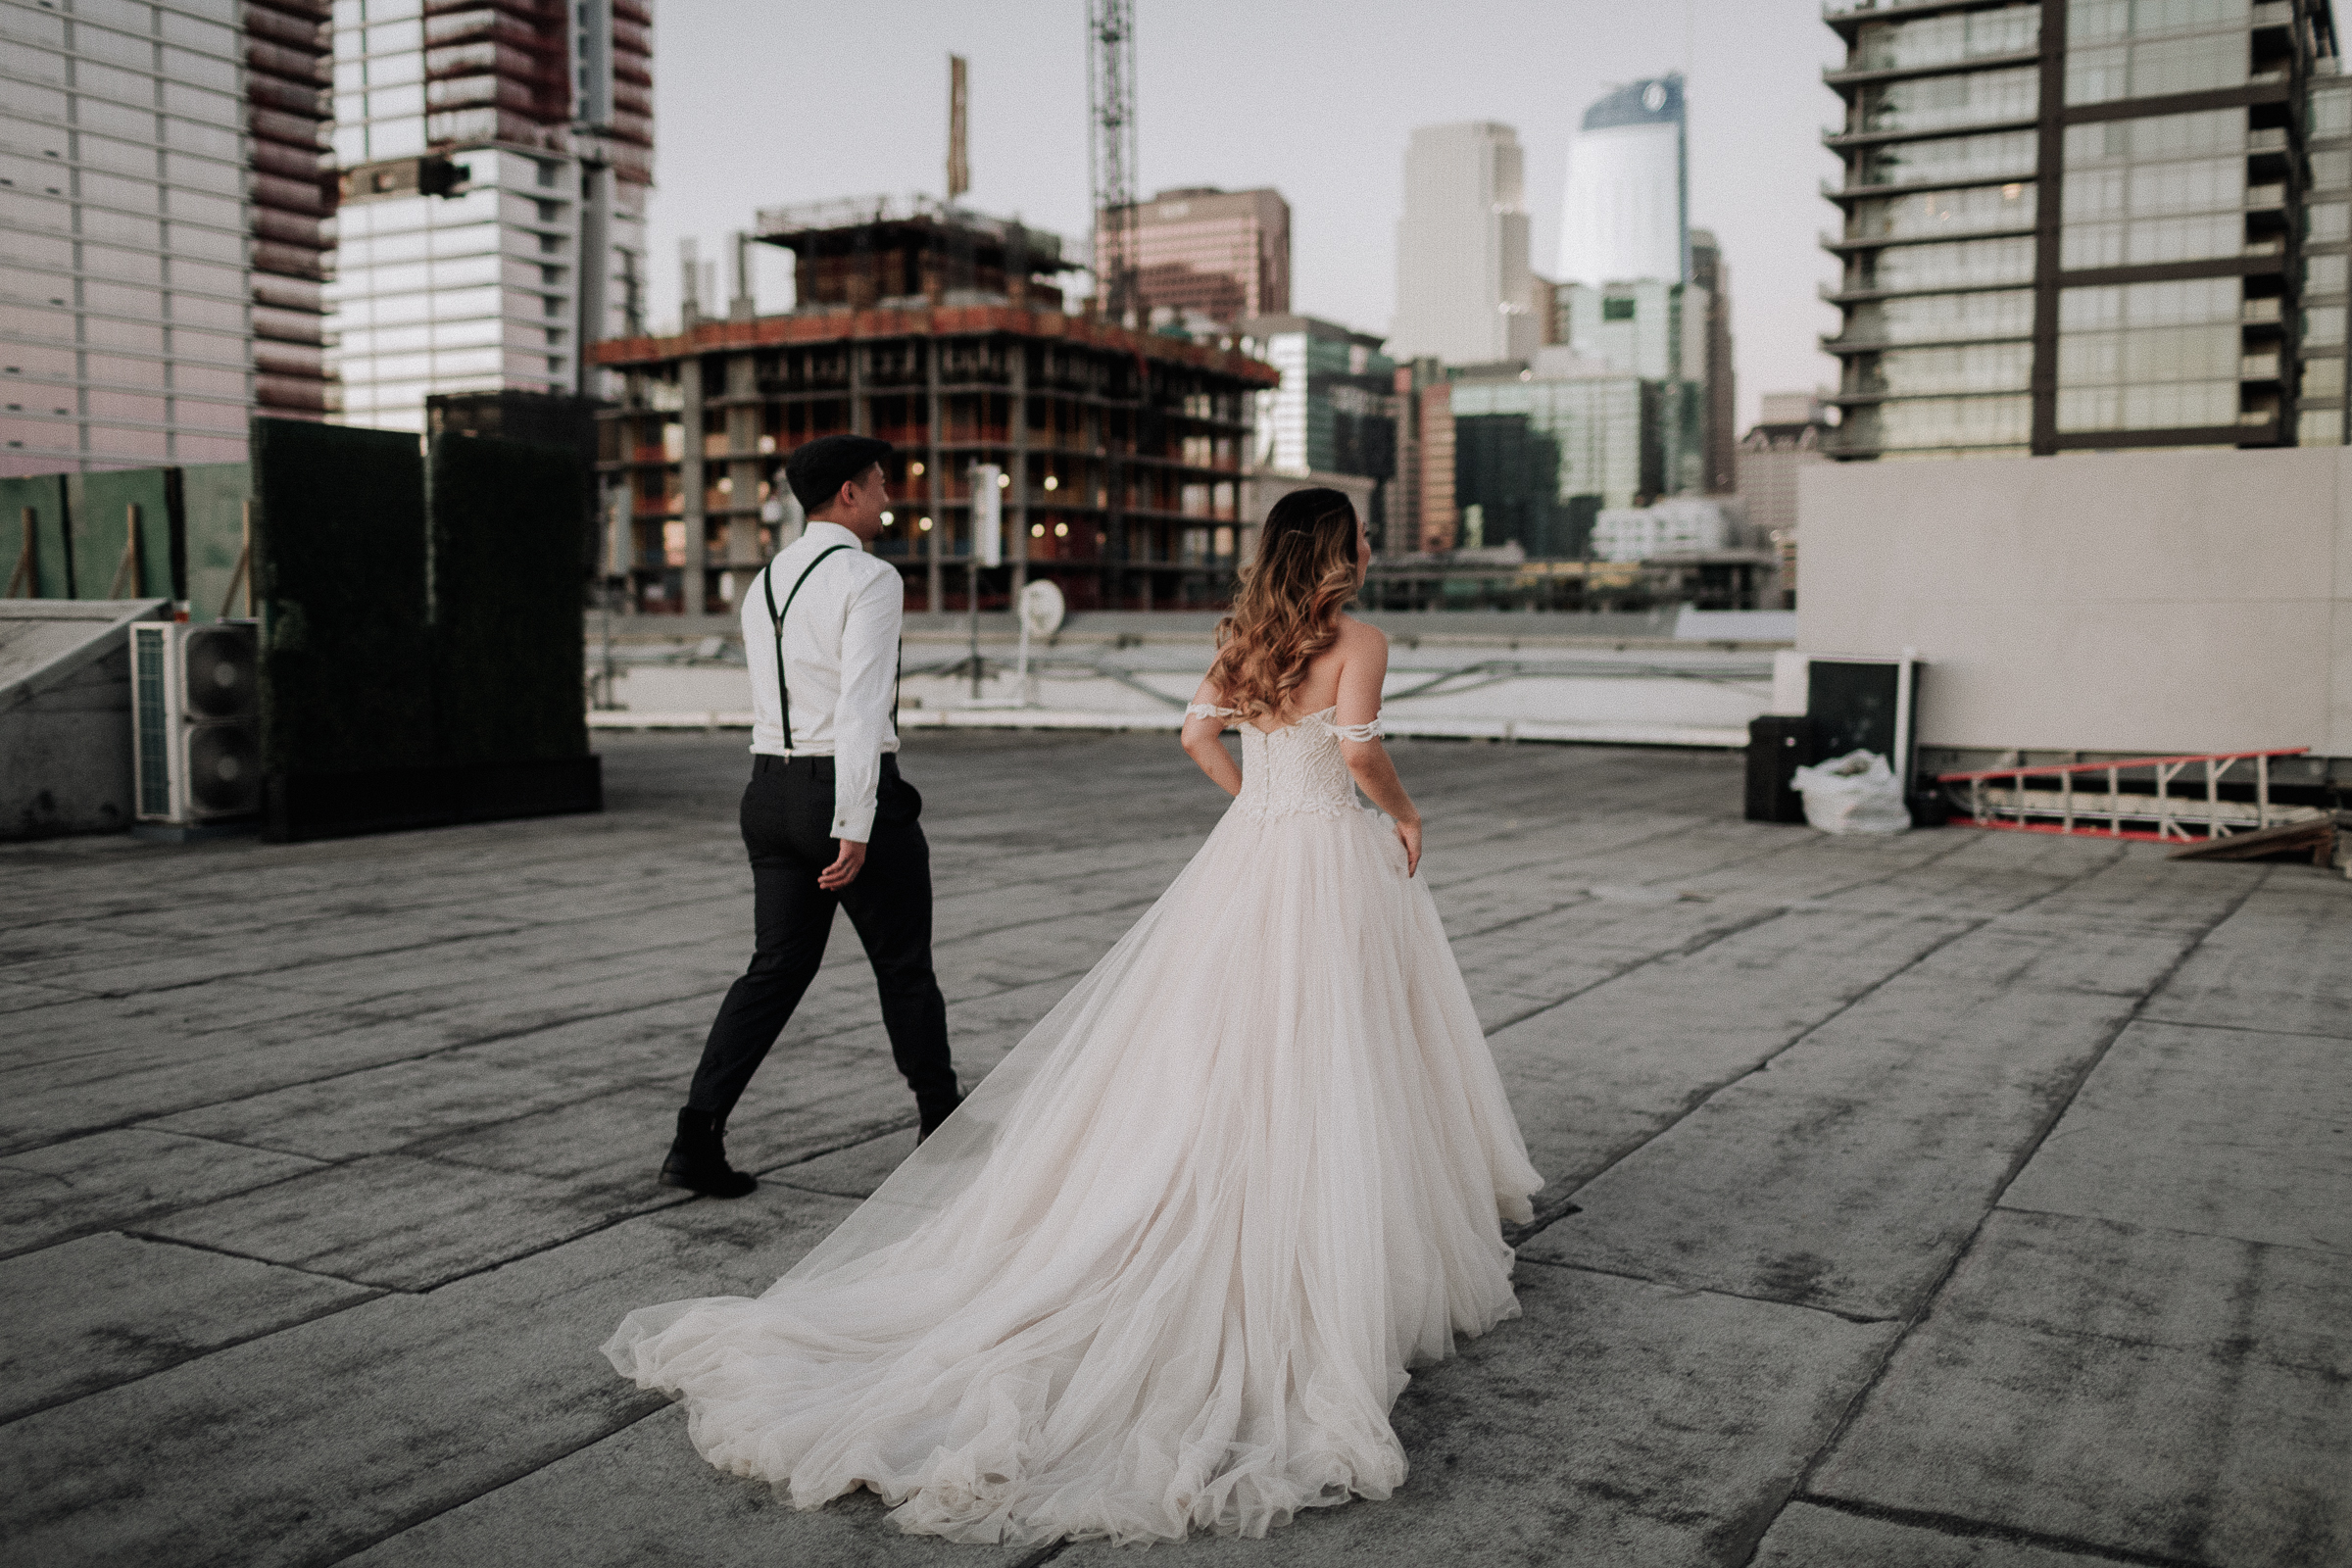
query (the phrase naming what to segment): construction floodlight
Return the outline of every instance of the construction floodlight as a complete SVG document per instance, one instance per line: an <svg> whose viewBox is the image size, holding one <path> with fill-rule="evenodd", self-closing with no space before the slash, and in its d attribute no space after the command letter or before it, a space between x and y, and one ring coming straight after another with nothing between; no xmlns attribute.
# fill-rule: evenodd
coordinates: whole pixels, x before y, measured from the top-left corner
<svg viewBox="0 0 2352 1568"><path fill-rule="evenodd" d="M133 752L137 791L135 815L140 821L187 825L255 815L262 804L257 626L247 621L209 625L150 621L130 627L133 687Z"/></svg>

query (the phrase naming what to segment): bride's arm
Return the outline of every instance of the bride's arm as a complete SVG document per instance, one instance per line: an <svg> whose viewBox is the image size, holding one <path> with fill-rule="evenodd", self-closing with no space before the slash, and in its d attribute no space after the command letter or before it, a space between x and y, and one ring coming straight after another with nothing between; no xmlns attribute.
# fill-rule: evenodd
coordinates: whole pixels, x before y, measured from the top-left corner
<svg viewBox="0 0 2352 1568"><path fill-rule="evenodd" d="M1391 816L1407 857L1408 876L1416 870L1422 845L1422 826L1419 812L1405 790L1383 744L1376 738L1359 741L1343 739L1341 752L1353 778L1375 805ZM1368 724L1379 715L1388 657L1386 636L1369 624L1348 620L1345 634L1355 643L1345 650L1334 722L1343 727Z"/></svg>
<svg viewBox="0 0 2352 1568"><path fill-rule="evenodd" d="M1181 743L1185 751L1210 779L1230 796L1238 795L1243 783L1240 770L1221 741L1221 734L1230 721L1228 716L1189 711L1181 732ZM1221 695L1205 678L1192 699L1194 708L1219 708Z"/></svg>

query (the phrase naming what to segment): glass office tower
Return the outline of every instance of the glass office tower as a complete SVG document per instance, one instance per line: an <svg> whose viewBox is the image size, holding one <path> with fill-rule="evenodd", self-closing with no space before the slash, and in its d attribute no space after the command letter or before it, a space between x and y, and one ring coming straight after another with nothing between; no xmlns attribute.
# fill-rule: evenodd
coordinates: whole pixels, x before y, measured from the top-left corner
<svg viewBox="0 0 2352 1568"><path fill-rule="evenodd" d="M637 329L652 152L651 0L337 0L334 8L335 149L343 169L338 270L328 292L329 321L346 423L422 431L429 394L509 390L595 395L602 374L586 359L585 344Z"/></svg>
<svg viewBox="0 0 2352 1568"><path fill-rule="evenodd" d="M2326 162L2314 104L2333 102L2336 41L2328 0L2048 0L2000 6L1973 0L1833 3L1826 20L1847 43L1847 61L1826 77L1845 102L1846 120L1825 139L1844 160L1841 231L1826 241L1842 262L1842 329L1824 345L1841 360L1837 456L1864 458L2157 447L2269 446L2342 439L2340 373L2305 368L2341 356L2342 261L2306 272L2343 239L2342 172Z"/></svg>

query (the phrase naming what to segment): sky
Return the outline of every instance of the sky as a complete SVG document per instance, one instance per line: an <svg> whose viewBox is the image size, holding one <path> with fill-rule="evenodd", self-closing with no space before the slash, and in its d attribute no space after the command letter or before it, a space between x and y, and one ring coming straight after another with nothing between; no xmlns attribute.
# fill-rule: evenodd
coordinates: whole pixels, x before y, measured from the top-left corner
<svg viewBox="0 0 2352 1568"><path fill-rule="evenodd" d="M1691 223L1715 230L1731 269L1740 426L1753 422L1761 392L1804 390L1835 379L1817 339L1838 321L1815 291L1836 272L1818 238L1838 220L1819 189L1839 168L1819 142L1838 108L1819 74L1841 50L1808 0L1135 0L1141 193L1181 185L1275 186L1293 210L1293 309L1380 334L1390 327L1405 140L1416 125L1484 119L1513 124L1525 153L1537 271L1548 272L1557 254L1568 147L1584 107L1619 83L1681 69L1689 80ZM656 187L650 210L653 323L675 322L682 236L714 258L758 207L870 193L944 193L949 54L970 60L971 206L1061 233L1066 253L1082 261L1090 214L1085 0L662 0L656 13ZM755 290L761 311L789 308L790 257L760 246Z"/></svg>

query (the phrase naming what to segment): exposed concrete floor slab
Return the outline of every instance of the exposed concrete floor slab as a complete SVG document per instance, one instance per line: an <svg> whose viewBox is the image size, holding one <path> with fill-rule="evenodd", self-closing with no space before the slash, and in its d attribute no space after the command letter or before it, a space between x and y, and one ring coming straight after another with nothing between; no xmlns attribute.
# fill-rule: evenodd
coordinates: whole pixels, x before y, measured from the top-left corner
<svg viewBox="0 0 2352 1568"><path fill-rule="evenodd" d="M0 1262L0 1298L10 1303L0 1322L0 1422L139 1378L245 1339L257 1338L362 1301L375 1293L353 1282L276 1267L256 1260L107 1233Z"/></svg>
<svg viewBox="0 0 2352 1568"><path fill-rule="evenodd" d="M1525 1314L1416 1376L1395 1414L1413 1471L1395 1499L1312 1511L1271 1543L1190 1542L1186 1561L2058 1567L2117 1560L2197 1568L2349 1559L2347 1014L2352 885L2303 866L2175 864L2154 847L1957 829L1865 842L1739 820L1736 757L1408 742L1396 751L1429 820L1427 873L1538 1164L1551 1182L1520 1242ZM605 814L304 846L68 841L0 850L0 1524L12 1560L67 1564L880 1563L1108 1561L1100 1544L992 1551L899 1536L870 1496L806 1512L695 1457L676 1410L615 1379L596 1348L630 1306L763 1289L903 1158L913 1134L859 950L847 925L729 1131L762 1191L735 1205L689 1200L651 1181L710 1014L747 947L751 898L733 816L744 769L740 738L608 736ZM908 745L934 850L939 967L961 1069L985 1072L1159 895L1223 808L1165 737L943 732Z"/></svg>
<svg viewBox="0 0 2352 1568"><path fill-rule="evenodd" d="M2338 1038L2139 1022L2127 1029L2087 1081L2067 1117L2006 1192L2004 1205L2352 1254L2352 1041Z"/></svg>
<svg viewBox="0 0 2352 1568"><path fill-rule="evenodd" d="M1458 1357L1418 1371L1392 1417L1413 1468L1392 1504L1306 1510L1278 1543L1196 1538L1183 1548L1186 1564L1290 1563L1415 1568L1436 1563L1606 1564L1628 1568L1741 1560L1781 1503L1796 1467L1830 1436L1858 1378L1866 1377L1896 1334L1890 1325L1853 1325L1827 1314L1558 1268L1529 1266L1520 1272L1523 1316L1462 1346ZM1126 1561L1120 1549L1095 1544L1071 1548L1057 1562L1096 1565ZM1675 1475L1678 1485L1655 1488L1633 1478Z"/></svg>
<svg viewBox="0 0 2352 1568"><path fill-rule="evenodd" d="M1996 1522L2048 1540L2096 1544L2175 1562L2328 1564L2352 1560L2352 1256L2067 1216L1995 1213L1929 1315L1898 1351L1845 1438L1811 1483L1817 1494L1926 1515Z"/></svg>

